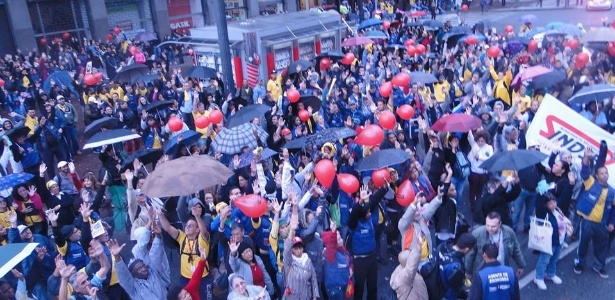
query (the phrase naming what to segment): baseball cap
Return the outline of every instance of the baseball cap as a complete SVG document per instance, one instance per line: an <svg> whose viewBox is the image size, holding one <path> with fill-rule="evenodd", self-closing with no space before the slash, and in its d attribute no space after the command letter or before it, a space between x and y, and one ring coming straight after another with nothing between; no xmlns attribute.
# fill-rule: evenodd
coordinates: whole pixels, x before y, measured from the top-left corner
<svg viewBox="0 0 615 300"><path fill-rule="evenodd" d="M59 163L58 161L57 167L58 169L63 167L67 165L69 163L65 161L60 161Z"/></svg>
<svg viewBox="0 0 615 300"><path fill-rule="evenodd" d="M58 95L56 98L56 100L64 99L66 98L62 95Z"/></svg>
<svg viewBox="0 0 615 300"><path fill-rule="evenodd" d="M28 227L24 225L19 225L17 228L20 234L24 232L23 231L27 229Z"/></svg>
<svg viewBox="0 0 615 300"><path fill-rule="evenodd" d="M290 134L291 134L291 130L287 128L285 128L281 130L281 135L284 136Z"/></svg>
<svg viewBox="0 0 615 300"><path fill-rule="evenodd" d="M300 246L304 247L304 243L301 238L296 236L296 237L293 238L293 244L292 242L293 247L297 246L298 245L302 245Z"/></svg>
<svg viewBox="0 0 615 300"><path fill-rule="evenodd" d="M47 189L50 190L54 185L58 185L58 183L57 182L53 180L49 180L46 184Z"/></svg>

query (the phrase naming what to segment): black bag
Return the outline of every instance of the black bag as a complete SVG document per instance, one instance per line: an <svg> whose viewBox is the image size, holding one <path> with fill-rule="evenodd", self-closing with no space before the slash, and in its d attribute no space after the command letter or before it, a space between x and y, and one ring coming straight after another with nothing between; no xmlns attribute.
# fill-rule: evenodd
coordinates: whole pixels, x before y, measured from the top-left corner
<svg viewBox="0 0 615 300"><path fill-rule="evenodd" d="M440 300L444 297L445 293L444 285L442 281L441 274L441 267L434 257L430 257L428 261L420 267L419 272L423 278L427 288L429 300Z"/></svg>

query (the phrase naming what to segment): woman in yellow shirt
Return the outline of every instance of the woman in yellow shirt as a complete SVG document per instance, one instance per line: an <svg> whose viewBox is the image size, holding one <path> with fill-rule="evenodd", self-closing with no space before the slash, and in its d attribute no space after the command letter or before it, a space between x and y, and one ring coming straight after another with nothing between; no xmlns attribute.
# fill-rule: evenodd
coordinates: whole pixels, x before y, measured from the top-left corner
<svg viewBox="0 0 615 300"><path fill-rule="evenodd" d="M19 217L23 220L25 225L29 227L34 234L40 234L47 235L47 224L45 218L43 204L39 195L37 194L35 186L30 186L28 189L26 185L21 185L13 190L13 198L14 200L13 207L17 212Z"/></svg>

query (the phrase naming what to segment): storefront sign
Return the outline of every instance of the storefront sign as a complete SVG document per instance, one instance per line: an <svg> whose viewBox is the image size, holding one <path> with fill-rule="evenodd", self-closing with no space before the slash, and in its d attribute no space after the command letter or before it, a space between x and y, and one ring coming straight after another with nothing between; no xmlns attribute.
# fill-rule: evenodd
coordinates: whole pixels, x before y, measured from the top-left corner
<svg viewBox="0 0 615 300"><path fill-rule="evenodd" d="M314 58L315 50L315 46L313 41L308 41L310 42L300 43L298 44L299 48L299 58L305 60L310 61Z"/></svg>
<svg viewBox="0 0 615 300"><path fill-rule="evenodd" d="M321 53L325 52L332 51L336 50L335 43L335 36L330 36L332 37L322 37L321 40Z"/></svg>
<svg viewBox="0 0 615 300"><path fill-rule="evenodd" d="M288 67L292 61L292 53L291 48L280 48L278 49L274 49L274 54L275 70L282 70Z"/></svg>
<svg viewBox="0 0 615 300"><path fill-rule="evenodd" d="M606 140L609 149L606 156L605 165L611 174L615 173L615 162L612 149L615 147L615 137L580 115L548 93L544 98L526 134L526 140L534 139L540 143L540 148L543 153L550 155L555 145L570 152L573 156L573 160L577 161L581 161L584 155L585 148L590 147L597 154L600 147L600 140ZM615 175L609 178L609 184L615 187Z"/></svg>

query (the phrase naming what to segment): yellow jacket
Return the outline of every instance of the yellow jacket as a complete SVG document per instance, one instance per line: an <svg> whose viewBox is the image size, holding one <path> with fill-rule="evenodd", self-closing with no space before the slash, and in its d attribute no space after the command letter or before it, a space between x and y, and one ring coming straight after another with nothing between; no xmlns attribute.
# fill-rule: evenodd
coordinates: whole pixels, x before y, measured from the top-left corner
<svg viewBox="0 0 615 300"><path fill-rule="evenodd" d="M509 91L512 78L512 72L509 70L506 71L504 78L500 80L497 73L491 65L490 69L490 73L492 77L495 81L493 89L494 98L499 98L505 102L509 106L511 106L511 100Z"/></svg>

